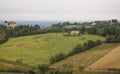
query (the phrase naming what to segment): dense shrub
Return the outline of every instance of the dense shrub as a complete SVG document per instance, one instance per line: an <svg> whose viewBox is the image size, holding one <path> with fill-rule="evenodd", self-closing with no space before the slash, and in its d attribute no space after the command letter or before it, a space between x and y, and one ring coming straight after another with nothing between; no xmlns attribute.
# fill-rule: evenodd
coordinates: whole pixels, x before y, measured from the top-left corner
<svg viewBox="0 0 120 74"><path fill-rule="evenodd" d="M50 64L52 64L61 60L65 58L66 57L65 53L59 52L61 53L56 54L55 56L51 56L49 60L50 60Z"/></svg>
<svg viewBox="0 0 120 74"><path fill-rule="evenodd" d="M45 74L49 69L49 65L43 64L42 65L38 65L38 69L39 69L41 74Z"/></svg>
<svg viewBox="0 0 120 74"><path fill-rule="evenodd" d="M120 35L116 36L112 35L108 36L107 36L105 40L106 43L119 43L120 41Z"/></svg>
<svg viewBox="0 0 120 74"><path fill-rule="evenodd" d="M80 44L75 47L71 52L69 52L68 56L70 56L83 51L87 50L96 46L102 44L102 41L98 40L97 41L89 40L82 45L80 45Z"/></svg>
<svg viewBox="0 0 120 74"><path fill-rule="evenodd" d="M73 74L73 72L71 71L61 71L55 70L57 71L51 71L50 74Z"/></svg>
<svg viewBox="0 0 120 74"><path fill-rule="evenodd" d="M9 38L7 34L5 28L6 30L6 26L2 25L0 25L0 44L1 44L7 41Z"/></svg>

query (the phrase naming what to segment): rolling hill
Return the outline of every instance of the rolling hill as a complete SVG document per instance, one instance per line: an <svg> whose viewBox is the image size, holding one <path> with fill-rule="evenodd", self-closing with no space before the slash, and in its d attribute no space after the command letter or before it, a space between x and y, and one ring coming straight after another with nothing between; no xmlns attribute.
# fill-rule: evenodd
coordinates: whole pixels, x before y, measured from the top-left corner
<svg viewBox="0 0 120 74"><path fill-rule="evenodd" d="M65 59L52 65L51 64L51 68L66 69L78 70L82 70L89 66L105 55L115 48L119 46L120 44L118 43L119 44L115 43L111 43L109 44L103 44L95 47L91 49L84 52L79 53L67 58L68 59Z"/></svg>
<svg viewBox="0 0 120 74"><path fill-rule="evenodd" d="M61 33L51 33L47 34L43 34L27 36L20 37L14 38L9 39L9 41L1 45L0 46L0 57L2 58L9 59L15 61L21 59L22 59L23 63L30 64L28 65L35 66L39 64L47 64L49 63L49 59L51 55L54 55L60 52L68 53L70 51L78 44L82 44L88 40L98 40L96 39L104 40L104 37L99 36L95 35L91 35L85 34L87 35L73 36L65 36Z"/></svg>

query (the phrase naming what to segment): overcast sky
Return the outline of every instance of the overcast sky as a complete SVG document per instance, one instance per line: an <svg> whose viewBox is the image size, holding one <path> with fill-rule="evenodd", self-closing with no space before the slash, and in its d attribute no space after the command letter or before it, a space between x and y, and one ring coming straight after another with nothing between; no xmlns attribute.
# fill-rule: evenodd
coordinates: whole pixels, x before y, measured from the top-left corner
<svg viewBox="0 0 120 74"><path fill-rule="evenodd" d="M115 19L119 19L120 17L120 0L0 0L0 19L3 20L100 20Z"/></svg>

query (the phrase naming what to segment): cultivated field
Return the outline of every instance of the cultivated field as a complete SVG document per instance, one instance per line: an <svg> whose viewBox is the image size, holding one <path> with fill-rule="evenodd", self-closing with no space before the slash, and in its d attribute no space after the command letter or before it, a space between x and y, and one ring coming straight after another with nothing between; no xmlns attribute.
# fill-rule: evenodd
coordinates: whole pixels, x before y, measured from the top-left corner
<svg viewBox="0 0 120 74"><path fill-rule="evenodd" d="M95 62L102 57L115 48L120 45L120 44L115 43L117 44L111 43L109 44L103 44L99 46L97 46L91 49L84 52L79 53L70 57L59 62L52 65L51 67L53 68L68 69L77 70L81 70L87 67Z"/></svg>
<svg viewBox="0 0 120 74"><path fill-rule="evenodd" d="M65 36L61 33L50 33L48 34L43 34L27 36L22 37L12 38L7 42L1 45L0 46L0 57L3 58L12 60L16 61L14 60L22 60L24 61L22 62L30 65L35 66L38 64L47 64L49 63L49 59L51 55L55 55L56 53L61 52L67 53L73 49L77 44L82 44L88 40L98 40L96 39L104 40L104 38L99 36L93 35L89 35L73 36Z"/></svg>
<svg viewBox="0 0 120 74"><path fill-rule="evenodd" d="M91 70L97 70L101 69L99 70L104 69L120 69L120 46L118 46L118 47L114 49L106 55L91 65L87 68L85 69L88 70L90 69Z"/></svg>

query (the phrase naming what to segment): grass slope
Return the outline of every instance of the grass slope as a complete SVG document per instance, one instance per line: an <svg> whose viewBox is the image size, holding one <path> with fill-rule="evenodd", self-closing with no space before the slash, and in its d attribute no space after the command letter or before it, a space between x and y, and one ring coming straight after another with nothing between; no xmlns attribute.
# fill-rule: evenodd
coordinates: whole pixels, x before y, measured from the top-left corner
<svg viewBox="0 0 120 74"><path fill-rule="evenodd" d="M114 68L115 69L120 69L120 57L119 59L120 55L120 46L118 46L118 47L114 49L106 55L91 65L87 68L85 69L87 70L91 69L89 70L95 70L108 69L109 68L110 69Z"/></svg>
<svg viewBox="0 0 120 74"><path fill-rule="evenodd" d="M12 60L22 59L24 63L26 63L30 65L35 66L38 64L47 64L49 63L49 59L51 55L55 55L56 53L61 52L67 53L73 49L77 44L82 44L88 40L95 40L99 39L104 40L104 38L99 36L93 35L89 35L73 36L63 36L63 34L61 33L48 33L50 34L45 34L35 35L27 36L15 38L11 38L7 43L0 45L0 57Z"/></svg>
<svg viewBox="0 0 120 74"><path fill-rule="evenodd" d="M116 44L113 43L109 44L103 44L99 46L93 48L84 52L79 53L70 57L59 62L52 65L51 67L54 68L67 69L67 68L70 69L70 68L74 70L79 70L83 68L85 68L92 64L99 59L105 55L113 49L120 45L120 44Z"/></svg>
<svg viewBox="0 0 120 74"><path fill-rule="evenodd" d="M29 69L31 69L27 66L23 64L17 63L13 61L8 60L6 59L0 58L0 72L28 72Z"/></svg>

